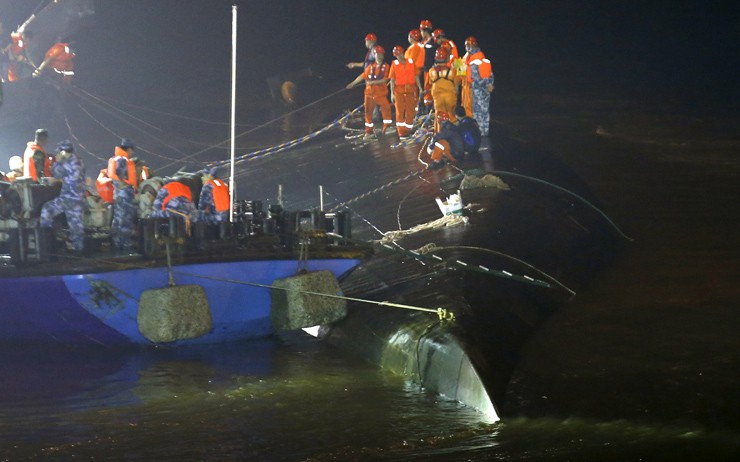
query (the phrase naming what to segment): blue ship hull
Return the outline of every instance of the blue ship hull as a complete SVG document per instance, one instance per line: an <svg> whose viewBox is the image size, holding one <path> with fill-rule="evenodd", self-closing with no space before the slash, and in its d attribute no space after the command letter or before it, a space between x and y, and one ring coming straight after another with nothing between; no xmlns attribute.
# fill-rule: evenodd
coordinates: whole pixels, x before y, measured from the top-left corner
<svg viewBox="0 0 740 462"><path fill-rule="evenodd" d="M49 276L32 276L0 278L0 293L4 294L0 311L0 342L25 343L99 344L109 346L133 344L148 345L153 344L139 332L137 321L138 301L143 291L168 287L168 272L166 266L95 273ZM174 342L175 344L216 343L267 336L275 332L270 317L271 302L270 289L258 285L271 285L275 280L295 275L298 269L296 260L257 260L190 264L172 267L176 285L194 284L204 288L213 320L213 329L202 337ZM308 271L330 270L337 278L359 264L360 260L349 258L308 260Z"/></svg>

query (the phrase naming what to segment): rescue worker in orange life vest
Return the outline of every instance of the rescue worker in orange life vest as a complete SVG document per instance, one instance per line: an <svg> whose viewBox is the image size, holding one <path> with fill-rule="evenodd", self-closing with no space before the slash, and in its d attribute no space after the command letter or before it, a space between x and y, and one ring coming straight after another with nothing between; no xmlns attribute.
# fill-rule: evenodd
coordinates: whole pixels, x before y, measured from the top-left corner
<svg viewBox="0 0 740 462"><path fill-rule="evenodd" d="M365 139L372 139L374 135L373 111L376 106L380 108L383 120L383 133L393 133L390 103L388 99L388 78L390 67L384 60L384 49L377 44L373 49L375 57L375 62L364 70L365 71L345 87L349 89L354 87L360 82L364 80L366 85L364 95L365 123Z"/></svg>
<svg viewBox="0 0 740 462"><path fill-rule="evenodd" d="M449 60L453 61L459 58L458 50L454 42L446 37L444 31L440 29L433 30L432 36L435 43L439 48L446 47L448 48L448 52Z"/></svg>
<svg viewBox="0 0 740 462"><path fill-rule="evenodd" d="M425 57L424 46L420 43L421 39L421 33L418 29L414 29L409 32L408 37L409 46L404 53L404 57L408 60L413 61L416 67L416 71L420 78L417 83L416 98L418 100L420 95L423 91L423 84L424 74L423 70Z"/></svg>
<svg viewBox="0 0 740 462"><path fill-rule="evenodd" d="M25 77L30 76L32 71L35 67L27 55L28 45L32 39L33 35L31 31L16 31L11 34L11 42L3 49L3 53L6 53L8 57L8 65L7 76L9 82L15 82Z"/></svg>
<svg viewBox="0 0 740 462"><path fill-rule="evenodd" d="M361 62L351 62L346 64L346 67L350 69L355 68L361 67L364 69L366 68L374 62L375 58L373 51L374 48L377 43L377 36L373 33L368 33L365 38L365 46L368 50L363 61Z"/></svg>
<svg viewBox="0 0 740 462"><path fill-rule="evenodd" d="M491 61L487 59L481 50L475 37L469 36L465 42L466 53L463 58L463 64L465 75L462 79L461 105L465 108L467 116L472 116L477 121L483 137L487 137L489 132L490 108L490 97L494 89L494 75L492 71Z"/></svg>
<svg viewBox="0 0 740 462"><path fill-rule="evenodd" d="M229 221L230 200L228 184L216 177L216 168L201 170L201 178L203 185L200 194L198 206L201 220L208 224L216 224Z"/></svg>
<svg viewBox="0 0 740 462"><path fill-rule="evenodd" d="M38 182L40 177L52 177L52 166L55 162L55 157L50 156L45 150L48 140L48 131L45 129L36 129L34 137L34 141L29 141L23 156L23 176L27 177L31 177L34 181Z"/></svg>
<svg viewBox="0 0 740 462"><path fill-rule="evenodd" d="M415 116L415 112L417 100L417 90L420 78L417 72L415 63L410 59L404 58L404 49L399 44L393 48L393 54L396 59L392 63L389 75L391 90L391 101L395 104L396 112L396 127L400 139L404 139L408 138L413 128L413 120Z"/></svg>
<svg viewBox="0 0 740 462"><path fill-rule="evenodd" d="M455 69L451 67L447 53L447 48L438 48L435 54L435 65L428 72L428 76L426 89L431 91L436 114L447 113L452 123L456 121L453 112L457 103L457 93L456 74ZM435 132L439 131L439 123L435 119Z"/></svg>
<svg viewBox="0 0 740 462"><path fill-rule="evenodd" d="M44 60L33 73L33 77L37 77L48 67L61 76L64 83L70 84L74 75L74 62L75 54L71 49L68 43L61 42L57 42L46 52Z"/></svg>
<svg viewBox="0 0 740 462"><path fill-rule="evenodd" d="M174 178L168 178L158 192L156 197L153 202L153 210L150 216L154 218L159 217L164 217L179 216L183 218L187 221L197 221L197 212L192 201L192 192L188 186Z"/></svg>
<svg viewBox="0 0 740 462"><path fill-rule="evenodd" d="M134 233L136 217L136 206L135 199L138 183L135 165L130 157L135 150L135 145L131 140L123 138L119 145L115 147L114 156L110 158L108 164L107 175L113 182L113 217L111 226L113 247L119 250L130 251L133 246L132 240Z"/></svg>

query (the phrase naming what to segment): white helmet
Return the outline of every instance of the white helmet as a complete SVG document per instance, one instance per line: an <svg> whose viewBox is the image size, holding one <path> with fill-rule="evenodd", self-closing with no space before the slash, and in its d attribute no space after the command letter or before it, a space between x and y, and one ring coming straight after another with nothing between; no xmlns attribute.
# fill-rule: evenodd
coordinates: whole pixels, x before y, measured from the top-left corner
<svg viewBox="0 0 740 462"><path fill-rule="evenodd" d="M9 166L10 170L21 170L23 167L23 159L19 156L16 155L9 158Z"/></svg>

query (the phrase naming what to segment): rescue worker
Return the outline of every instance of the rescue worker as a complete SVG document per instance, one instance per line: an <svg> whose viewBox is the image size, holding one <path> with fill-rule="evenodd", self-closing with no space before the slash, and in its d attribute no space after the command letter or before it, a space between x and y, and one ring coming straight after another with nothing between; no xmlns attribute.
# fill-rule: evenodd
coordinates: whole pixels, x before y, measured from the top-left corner
<svg viewBox="0 0 740 462"><path fill-rule="evenodd" d="M459 53L455 43L447 38L443 30L437 29L432 32L432 35L434 42L438 48L448 48L448 52L449 60L452 61L459 59Z"/></svg>
<svg viewBox="0 0 740 462"><path fill-rule="evenodd" d="M426 89L431 91L435 112L437 114L446 113L452 122L456 120L453 113L454 109L457 104L457 93L456 74L455 69L451 67L448 57L446 48L438 48L435 54L435 64L428 72L427 84ZM439 121L435 119L435 132L439 131Z"/></svg>
<svg viewBox="0 0 740 462"><path fill-rule="evenodd" d="M75 54L70 48L68 43L61 42L57 42L46 52L44 60L33 73L33 77L37 77L48 67L58 74L62 76L62 81L67 84L70 84L74 75L74 62Z"/></svg>
<svg viewBox="0 0 740 462"><path fill-rule="evenodd" d="M28 44L32 39L33 35L31 31L18 31L10 33L11 41L5 48L3 52L7 54L8 60L8 67L7 76L9 82L15 82L24 77L28 77L31 73L31 69L35 67L27 54Z"/></svg>
<svg viewBox="0 0 740 462"><path fill-rule="evenodd" d="M187 221L196 221L197 216L195 207L192 201L192 192L188 186L174 178L168 178L158 192L153 204L153 211L150 217L162 217L179 216L183 218Z"/></svg>
<svg viewBox="0 0 740 462"><path fill-rule="evenodd" d="M95 188L102 201L108 204L113 204L114 200L114 188L113 181L108 175L108 170L107 168L101 169L95 183Z"/></svg>
<svg viewBox="0 0 740 462"><path fill-rule="evenodd" d="M434 135L427 149L432 161L428 168L431 169L441 168L447 162L455 163L464 159L464 147L463 140L456 125L451 122L446 112L437 113L437 118L440 124L440 131Z"/></svg>
<svg viewBox="0 0 740 462"><path fill-rule="evenodd" d="M23 176L23 159L19 156L15 155L10 157L9 162L9 171L5 175L5 180L9 182L13 182L17 178Z"/></svg>
<svg viewBox="0 0 740 462"><path fill-rule="evenodd" d="M494 77L490 60L488 60L480 49L476 38L471 36L465 40L466 53L463 58L463 64L465 71L465 76L462 80L462 92L461 99L467 115L473 117L478 123L482 136L487 136L489 131L489 116L490 95L494 89Z"/></svg>
<svg viewBox="0 0 740 462"><path fill-rule="evenodd" d="M380 107L383 119L383 133L391 133L392 129L391 127L392 121L390 103L388 99L388 78L390 66L384 62L384 50L381 46L377 45L373 48L375 58L375 62L366 68L365 71L345 87L351 89L364 79L366 85L364 95L365 125L365 139L372 139L374 135L373 111L376 106Z"/></svg>
<svg viewBox="0 0 740 462"><path fill-rule="evenodd" d="M29 141L23 156L23 176L30 177L38 183L40 177L48 177L52 176L52 166L56 159L48 154L45 150L48 140L48 131L45 129L36 129L34 137L34 141Z"/></svg>
<svg viewBox="0 0 740 462"><path fill-rule="evenodd" d="M427 81L426 80L428 71L434 64L435 53L436 49L432 35L432 23L428 20L421 20L419 28L421 35L421 44L424 49L424 59L422 67L422 75L425 80L422 82L423 88L427 88ZM420 98L418 108L418 115L426 115L429 111L429 106L425 105L423 99L426 92L423 90L420 94Z"/></svg>
<svg viewBox="0 0 740 462"><path fill-rule="evenodd" d="M133 248L132 239L134 233L137 207L135 201L135 197L138 186L138 179L134 162L130 158L135 150L135 145L131 140L124 138L114 149L114 155L108 160L107 177L112 180L113 188L113 216L111 226L113 248L127 251Z"/></svg>
<svg viewBox="0 0 740 462"><path fill-rule="evenodd" d="M68 139L57 144L56 149L56 161L52 168L53 177L61 180L62 184L60 195L42 206L40 217L40 227L49 229L45 239L49 240L54 217L64 212L68 224L70 239L73 249L77 252L82 252L84 248L84 240L83 207L86 195L85 170L83 162L74 152L73 146Z"/></svg>
<svg viewBox="0 0 740 462"><path fill-rule="evenodd" d="M457 124L459 133L462 137L464 145L464 150L466 154L475 154L479 151L481 143L481 134L480 129L476 121L465 113L465 109L461 106L457 106L455 109L455 114L458 120Z"/></svg>
<svg viewBox="0 0 740 462"><path fill-rule="evenodd" d="M368 33L365 38L365 46L368 50L363 61L361 62L353 62L347 63L346 67L350 69L362 67L364 69L371 65L375 61L375 57L373 53L373 49L377 43L377 36L373 33Z"/></svg>
<svg viewBox="0 0 740 462"><path fill-rule="evenodd" d="M198 206L200 213L201 220L208 224L217 224L229 221L230 199L228 184L216 177L216 168L203 170L201 173L201 178L203 185L200 194Z"/></svg>
<svg viewBox="0 0 740 462"><path fill-rule="evenodd" d="M417 100L417 91L420 80L415 63L409 58L404 58L404 50L402 46L398 45L393 48L393 54L396 59L392 63L389 75L391 94L391 101L395 103L396 115L396 125L398 134L401 139L407 139L413 128L413 123Z"/></svg>
<svg viewBox="0 0 740 462"><path fill-rule="evenodd" d="M425 50L421 43L421 33L418 29L414 29L409 32L408 37L409 46L405 51L404 56L407 60L411 60L415 64L417 76L420 76L417 83L416 99L418 100L420 95L423 91L423 76L424 74L423 69L425 61Z"/></svg>

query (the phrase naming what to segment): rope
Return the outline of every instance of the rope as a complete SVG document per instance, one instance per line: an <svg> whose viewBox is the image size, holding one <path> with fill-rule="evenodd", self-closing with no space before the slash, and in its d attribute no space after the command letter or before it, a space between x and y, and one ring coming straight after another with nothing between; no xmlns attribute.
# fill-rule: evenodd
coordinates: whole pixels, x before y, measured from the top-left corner
<svg viewBox="0 0 740 462"><path fill-rule="evenodd" d="M378 301L340 295L322 293L307 290L278 287L271 284L264 284L219 277L200 275L184 271L171 270L171 275L176 275L227 283L270 289L274 289L336 299L350 301L383 307L395 308L437 314L440 320L451 321L455 319L454 313L442 308L435 309L391 302L389 301ZM134 268L147 269L151 269L151 267L127 263L120 263L113 261L105 261L108 263L122 267L122 269L130 269ZM59 255L62 257L79 260L91 260L84 257L79 257L68 255Z"/></svg>
<svg viewBox="0 0 740 462"><path fill-rule="evenodd" d="M469 218L461 215L450 214L429 222L417 225L407 230L403 230L391 231L384 233L383 237L378 241L381 244L386 244L394 242L412 234L431 229L440 229L440 228L457 226L468 223Z"/></svg>
<svg viewBox="0 0 740 462"><path fill-rule="evenodd" d="M475 246L449 246L439 247L433 243L429 243L416 250L417 252L424 255L439 251L464 249L475 250L486 252L509 259L525 266L530 269L535 271L544 276L571 294L571 297L576 295L576 292L566 286L554 277L542 270L522 260L508 254L494 250Z"/></svg>
<svg viewBox="0 0 740 462"><path fill-rule="evenodd" d="M414 171L405 176L392 181L373 189L362 194L354 198L339 204L330 209L330 212L334 212L338 210L343 207L356 202L383 190L407 180L415 176L419 176L422 171Z"/></svg>
<svg viewBox="0 0 740 462"><path fill-rule="evenodd" d="M296 139L278 145L241 155L235 158L235 164L240 163L284 151L306 142L340 125L343 121L363 106L358 107L335 120L326 126L317 131ZM223 160L207 163L205 164L214 167L218 167L226 165L231 162Z"/></svg>
<svg viewBox="0 0 740 462"><path fill-rule="evenodd" d="M510 176L525 179L546 185L568 194L576 198L588 206L602 216L618 234L630 242L634 241L634 239L624 234L618 226L601 210L581 196L567 189L544 180L521 174L505 171L497 171L495 170L491 173L498 175Z"/></svg>
<svg viewBox="0 0 740 462"><path fill-rule="evenodd" d="M378 306L403 309L437 314L441 320L454 320L454 314L443 308L438 308L434 309L385 301L378 301L340 295L322 293L298 289L294 289L279 287L269 284L264 284L230 279L199 275L180 271L174 271L175 274L216 281L256 287L274 289L324 297L375 305Z"/></svg>
<svg viewBox="0 0 740 462"><path fill-rule="evenodd" d="M341 89L304 106L296 109L264 123L256 126L236 136L238 138L253 132L276 122L284 118L308 108L340 93L346 91L346 87ZM204 149L187 156L182 159L180 161L186 160L194 157L208 150L209 149ZM229 142L228 138L216 144L219 145ZM163 169L173 165L173 162L162 167Z"/></svg>

